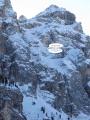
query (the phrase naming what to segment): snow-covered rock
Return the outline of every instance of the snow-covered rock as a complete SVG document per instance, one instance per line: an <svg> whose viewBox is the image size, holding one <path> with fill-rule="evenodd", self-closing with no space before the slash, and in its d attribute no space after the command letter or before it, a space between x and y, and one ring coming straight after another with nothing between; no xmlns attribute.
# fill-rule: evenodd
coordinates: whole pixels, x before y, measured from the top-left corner
<svg viewBox="0 0 90 120"><path fill-rule="evenodd" d="M90 94L87 89L87 85L89 88L90 68L90 37L84 34L82 28L81 24L77 22L74 14L70 12L63 8L60 8L54 5L52 5L44 11L39 14L35 17L31 19L27 19L23 16L20 17L19 20L16 18L16 14L13 10L11 4L9 0L0 0L0 14L3 16L0 16L0 74L3 78L7 78L9 83L14 82L16 83L16 87L22 92L23 96L23 111L27 119L28 120L40 120L49 118L49 120L53 119L52 116L55 117L55 120L60 120L60 116L64 120L71 116L73 120L80 120L82 115L84 116L83 120L87 120L90 119L88 115L90 112ZM59 43L63 45L61 53L54 54L49 52L48 48L51 43ZM46 111L44 115L40 110L43 106L44 105ZM78 116L75 118L73 117Z"/></svg>

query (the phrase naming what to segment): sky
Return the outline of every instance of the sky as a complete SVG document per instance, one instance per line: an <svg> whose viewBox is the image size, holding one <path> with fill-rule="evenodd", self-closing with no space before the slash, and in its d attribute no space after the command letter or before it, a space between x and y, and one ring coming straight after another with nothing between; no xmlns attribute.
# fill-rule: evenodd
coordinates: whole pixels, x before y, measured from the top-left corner
<svg viewBox="0 0 90 120"><path fill-rule="evenodd" d="M15 12L16 10L18 17L21 15L23 15L27 17L27 18L31 18L38 14L39 13L43 11L48 7L53 4L58 6L61 7L65 8L76 15L77 21L82 23L83 29L85 34L86 33L88 35L90 35L90 0L11 0L12 5Z"/></svg>

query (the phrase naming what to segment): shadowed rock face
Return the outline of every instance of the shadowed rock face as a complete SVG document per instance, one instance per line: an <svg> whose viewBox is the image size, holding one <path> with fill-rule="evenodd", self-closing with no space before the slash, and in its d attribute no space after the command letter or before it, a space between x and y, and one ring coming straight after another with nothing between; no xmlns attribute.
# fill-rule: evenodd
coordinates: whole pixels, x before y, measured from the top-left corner
<svg viewBox="0 0 90 120"><path fill-rule="evenodd" d="M15 84L17 82L24 84L32 83L32 88L33 94L36 94L38 84L41 90L48 91L53 94L55 98L53 102L50 103L59 111L61 107L66 113L76 115L81 111L86 113L90 113L90 99L89 94L90 96L89 86L86 85L90 80L88 79L90 76L90 37L84 34L82 28L81 24L76 22L74 14L62 8L58 8L58 7L53 5L48 8L43 12L38 15L34 18L30 20L27 19L22 16L18 21L16 15L11 6L10 1L4 0L0 3L0 31L0 83L3 84L3 79L7 79L10 84L13 80ZM0 101L4 104L0 104L1 109L0 116L1 118L5 116L5 113L9 115L5 120L10 117L11 120L15 118L22 120L25 120L13 109L17 109L22 114L22 105L23 97L21 93L17 90L13 91L13 89L7 89L4 87L0 89L1 96ZM63 52L58 54L52 54L48 52L48 48L49 44L54 42L63 44ZM8 109L9 114L5 112ZM6 99L4 102L4 98Z"/></svg>
<svg viewBox="0 0 90 120"><path fill-rule="evenodd" d="M4 19L2 18L4 17L10 17L14 18L16 16L14 10L13 12L13 8L12 8L10 0L1 0L0 3L0 18ZM7 19L8 18L6 18L6 19Z"/></svg>
<svg viewBox="0 0 90 120"><path fill-rule="evenodd" d="M1 87L0 85L0 116L2 119L0 120L15 120L13 119L17 120L15 119L24 120L25 120L25 118L22 114L22 105L23 97L21 93L18 89L10 89L5 87ZM20 114L21 112L21 116Z"/></svg>

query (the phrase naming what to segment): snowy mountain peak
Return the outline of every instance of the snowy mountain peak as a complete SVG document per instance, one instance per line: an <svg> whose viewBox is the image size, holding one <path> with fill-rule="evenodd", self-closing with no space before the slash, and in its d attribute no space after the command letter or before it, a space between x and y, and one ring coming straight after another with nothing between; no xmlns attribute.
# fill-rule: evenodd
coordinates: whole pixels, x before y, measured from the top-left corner
<svg viewBox="0 0 90 120"><path fill-rule="evenodd" d="M50 5L47 9L46 7L46 11L50 12L48 11L52 12L57 11L62 11L63 12L67 10L65 8L61 8L55 5Z"/></svg>
<svg viewBox="0 0 90 120"><path fill-rule="evenodd" d="M76 18L74 14L70 12L63 8L59 8L59 7L55 5L51 5L51 6L45 9L46 10L42 12L35 17L39 18L37 17L41 18L39 17L46 19L51 19L56 20L54 19L63 20L64 21L66 25L75 23L75 20Z"/></svg>
<svg viewBox="0 0 90 120"><path fill-rule="evenodd" d="M18 114L20 115L20 111L26 116L27 120L42 120L47 118L49 120L64 120L68 119L69 120L72 116L72 120L81 120L78 118L79 113L86 113L90 115L90 85L89 86L90 76L90 37L85 35L82 31L82 27L81 24L76 22L74 14L62 8L52 5L44 11L35 17L31 19L27 19L22 15L18 21L16 17L9 0L5 0L5 3L1 0L0 4L5 5L5 7L0 7L0 15L2 22L0 25L0 80L1 84L0 89L1 90L0 94L0 98L5 94L5 98L6 97L10 97L12 104L12 98L13 100L13 104L12 108L17 112L19 108ZM49 46L53 43L59 43L63 45L61 53L53 54L48 50ZM17 94L17 90L22 94L16 97L15 100L17 97L21 98L20 105L23 104L23 110L22 107L18 108L18 102L13 99L12 94L9 96L7 89L12 91L15 89ZM82 120L88 120L86 116ZM5 91L3 94L2 90L2 86ZM1 98L0 103L3 103ZM77 118L74 119L75 116L78 116ZM18 119L21 120L26 120L24 119ZM11 112L8 114L11 115ZM1 105L3 110L2 104Z"/></svg>

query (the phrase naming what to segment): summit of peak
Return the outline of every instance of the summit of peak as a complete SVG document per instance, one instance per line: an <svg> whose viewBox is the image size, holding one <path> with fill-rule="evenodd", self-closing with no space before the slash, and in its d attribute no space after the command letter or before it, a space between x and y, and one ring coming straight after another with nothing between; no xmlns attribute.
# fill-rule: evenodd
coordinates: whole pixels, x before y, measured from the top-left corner
<svg viewBox="0 0 90 120"><path fill-rule="evenodd" d="M53 13L58 12L65 12L67 10L65 8L59 7L56 5L52 5L54 4L51 5L48 7L42 12L37 16L40 16Z"/></svg>
<svg viewBox="0 0 90 120"><path fill-rule="evenodd" d="M52 5L54 4L50 5L47 9L46 7L46 11L51 10L52 12L55 11L66 11L66 9L58 6L56 5Z"/></svg>
<svg viewBox="0 0 90 120"><path fill-rule="evenodd" d="M69 25L74 23L76 18L74 14L66 10L65 8L59 7L55 5L51 5L42 12L35 17L45 18L43 19L47 18L45 19L53 19L53 20L57 18L60 20L64 20L66 25L67 23Z"/></svg>

